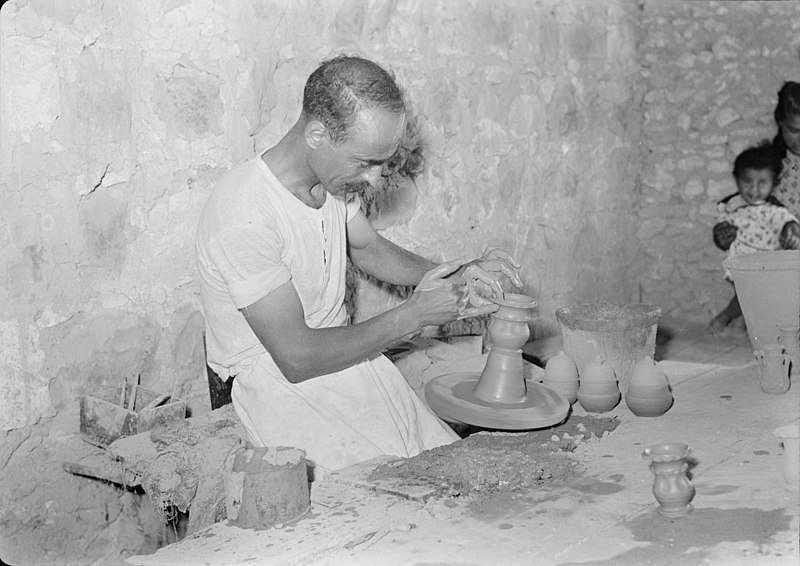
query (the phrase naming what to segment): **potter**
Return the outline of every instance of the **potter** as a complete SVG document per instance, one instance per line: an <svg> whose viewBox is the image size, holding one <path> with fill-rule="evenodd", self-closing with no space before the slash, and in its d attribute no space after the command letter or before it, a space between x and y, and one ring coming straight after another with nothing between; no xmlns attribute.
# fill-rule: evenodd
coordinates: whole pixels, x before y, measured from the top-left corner
<svg viewBox="0 0 800 566"><path fill-rule="evenodd" d="M360 194L369 186L379 184L384 165L398 151L406 129L407 114L403 95L391 75L376 63L359 57L340 56L323 63L306 80L301 113L292 128L272 147L221 176L206 203L197 230L196 249L205 322L208 364L224 381L235 376L230 397L253 446L287 445L303 449L316 473L339 469L381 455L409 456L454 441L459 437L419 399L402 375L381 352L392 343L427 326L444 324L465 317L493 313L500 307L490 300L510 287L521 287L516 260L501 250L491 250L475 261L455 260L438 264L397 246L376 232L361 209ZM361 323L348 324L344 302L347 258L358 268L386 283L416 287L410 297L402 303Z"/></svg>

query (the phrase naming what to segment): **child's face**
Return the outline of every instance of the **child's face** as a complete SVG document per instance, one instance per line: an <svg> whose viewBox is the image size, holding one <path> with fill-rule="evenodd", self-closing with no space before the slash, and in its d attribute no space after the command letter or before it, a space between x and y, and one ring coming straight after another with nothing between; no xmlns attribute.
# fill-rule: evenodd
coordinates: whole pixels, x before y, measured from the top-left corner
<svg viewBox="0 0 800 566"><path fill-rule="evenodd" d="M759 169L747 168L742 171L737 180L737 184L741 197L749 204L756 204L763 203L773 190L775 183L774 175L772 169Z"/></svg>

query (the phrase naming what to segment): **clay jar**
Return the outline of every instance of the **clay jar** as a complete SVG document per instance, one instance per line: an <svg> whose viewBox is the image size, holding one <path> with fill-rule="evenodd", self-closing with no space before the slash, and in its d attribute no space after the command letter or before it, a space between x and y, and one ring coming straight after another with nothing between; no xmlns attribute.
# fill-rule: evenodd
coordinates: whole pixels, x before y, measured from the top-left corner
<svg viewBox="0 0 800 566"><path fill-rule="evenodd" d="M555 356L549 359L546 364L542 382L543 385L561 394L572 404L576 403L579 384L579 376L577 367L574 361L562 350Z"/></svg>
<svg viewBox="0 0 800 566"><path fill-rule="evenodd" d="M688 466L687 459L691 452L690 448L686 444L674 442L669 442L646 447L641 456L650 459L650 467L655 476L652 491L659 504L658 512L662 515L669 518L679 518L691 512L693 507L690 503L694 495L694 488L687 474Z"/></svg>
<svg viewBox="0 0 800 566"><path fill-rule="evenodd" d="M577 395L579 404L588 412L599 413L610 411L619 403L621 396L618 386L616 376L612 367L597 356L595 360L586 365L580 376Z"/></svg>
<svg viewBox="0 0 800 566"><path fill-rule="evenodd" d="M666 374L661 367L657 365L651 357L647 356L635 364L632 371L629 385L625 395L625 402L629 409L637 416L646 417L662 416L673 405L673 398Z"/></svg>
<svg viewBox="0 0 800 566"><path fill-rule="evenodd" d="M758 368L759 372L760 386L763 392L770 394L783 394L787 392L790 386L790 380L789 376L790 366L790 358L784 351L784 347L779 344L765 344L762 349L754 352L759 364Z"/></svg>

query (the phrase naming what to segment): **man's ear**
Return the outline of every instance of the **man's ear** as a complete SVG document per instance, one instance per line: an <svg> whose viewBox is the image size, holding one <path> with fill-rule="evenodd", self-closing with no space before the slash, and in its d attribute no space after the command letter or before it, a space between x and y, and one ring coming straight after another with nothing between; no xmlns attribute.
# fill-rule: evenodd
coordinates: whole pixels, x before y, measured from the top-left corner
<svg viewBox="0 0 800 566"><path fill-rule="evenodd" d="M317 149L324 141L328 139L328 135L327 128L319 120L311 120L306 125L304 129L304 139L311 149Z"/></svg>

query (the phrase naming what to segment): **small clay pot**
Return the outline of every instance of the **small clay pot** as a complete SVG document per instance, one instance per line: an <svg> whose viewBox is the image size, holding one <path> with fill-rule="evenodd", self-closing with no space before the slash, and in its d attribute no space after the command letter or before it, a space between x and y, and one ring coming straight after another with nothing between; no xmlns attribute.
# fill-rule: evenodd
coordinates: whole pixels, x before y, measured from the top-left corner
<svg viewBox="0 0 800 566"><path fill-rule="evenodd" d="M557 355L549 359L545 367L542 383L544 386L556 391L561 394L572 404L576 403L579 384L578 370L575 363L564 351L560 351Z"/></svg>
<svg viewBox="0 0 800 566"><path fill-rule="evenodd" d="M668 385L655 386L641 385L636 385L632 383L628 388L625 395L625 402L628 407L636 416L645 417L653 417L660 416L667 412L671 407L674 400L672 394Z"/></svg>

